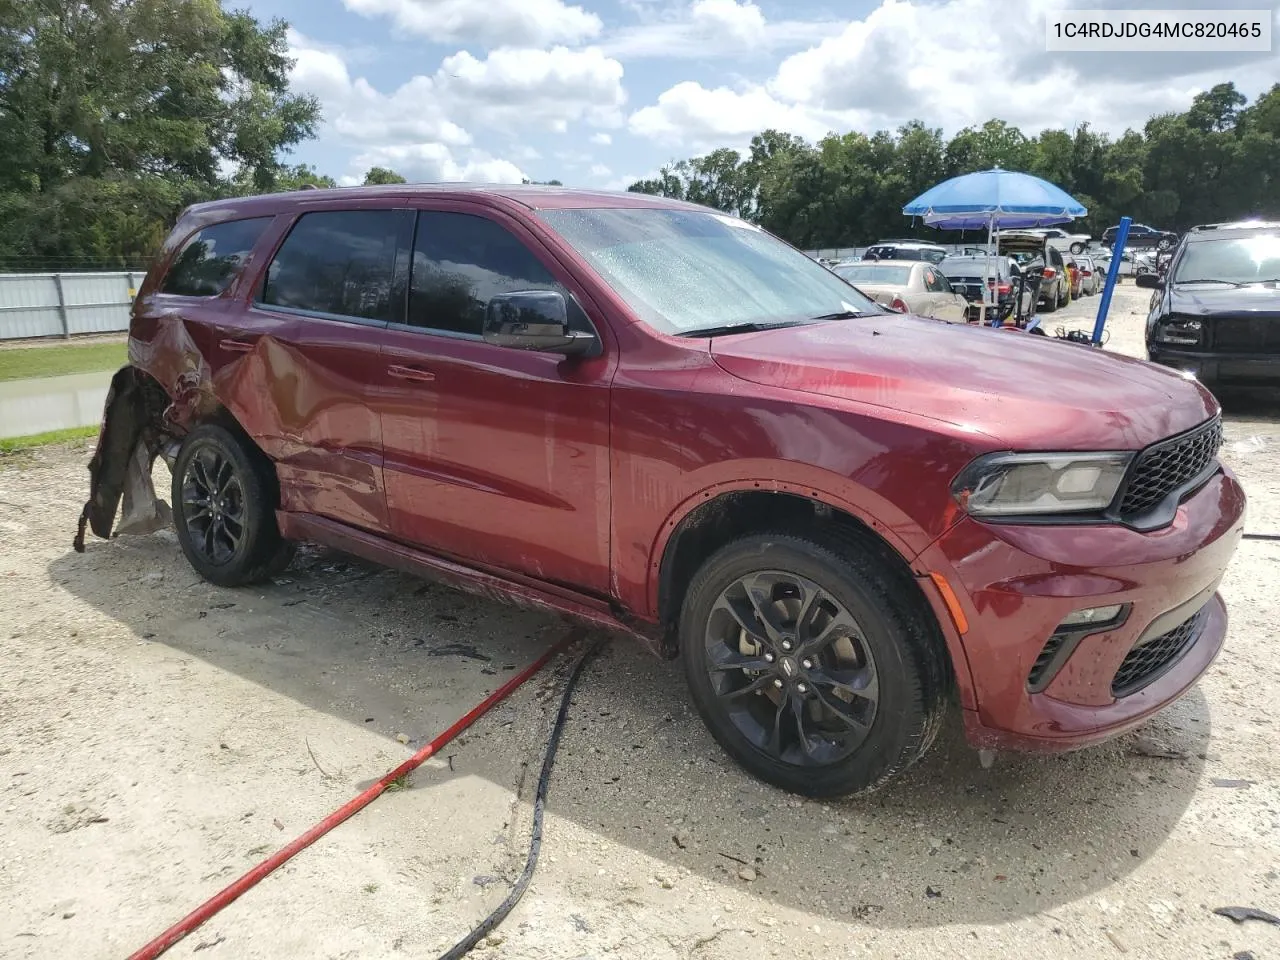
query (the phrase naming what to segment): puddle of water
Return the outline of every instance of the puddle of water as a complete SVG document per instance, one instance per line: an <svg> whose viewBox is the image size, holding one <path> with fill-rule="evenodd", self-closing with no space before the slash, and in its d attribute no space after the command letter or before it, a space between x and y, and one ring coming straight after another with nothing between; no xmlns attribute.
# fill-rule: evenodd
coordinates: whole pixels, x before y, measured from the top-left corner
<svg viewBox="0 0 1280 960"><path fill-rule="evenodd" d="M0 438L23 436L70 428L96 425L100 423L113 370L55 377L0 382Z"/></svg>

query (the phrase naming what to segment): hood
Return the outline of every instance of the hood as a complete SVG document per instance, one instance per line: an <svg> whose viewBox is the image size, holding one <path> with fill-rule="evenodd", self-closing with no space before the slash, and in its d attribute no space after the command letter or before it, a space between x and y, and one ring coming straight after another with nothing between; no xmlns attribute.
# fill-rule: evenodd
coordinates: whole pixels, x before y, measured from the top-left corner
<svg viewBox="0 0 1280 960"><path fill-rule="evenodd" d="M1134 450L1196 426L1217 412L1216 400L1201 385L1178 372L1086 346L1005 329L943 323L907 315L893 314L765 331L711 340L714 360L729 373L745 381L899 411L952 425L965 433L981 432L1012 450Z"/></svg>
<svg viewBox="0 0 1280 960"><path fill-rule="evenodd" d="M1170 291L1171 311L1194 316L1205 316L1217 314L1252 315L1270 315L1280 318L1280 287L1266 287L1258 285L1237 288L1218 284L1175 286Z"/></svg>

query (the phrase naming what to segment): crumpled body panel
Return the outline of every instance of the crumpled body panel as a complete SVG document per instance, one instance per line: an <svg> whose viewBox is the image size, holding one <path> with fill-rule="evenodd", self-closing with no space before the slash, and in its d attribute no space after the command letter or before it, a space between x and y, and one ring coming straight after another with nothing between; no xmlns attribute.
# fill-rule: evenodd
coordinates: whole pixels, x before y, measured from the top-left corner
<svg viewBox="0 0 1280 960"><path fill-rule="evenodd" d="M135 367L126 365L114 375L108 392L98 443L90 463L90 497L82 511L73 547L78 552L84 552L86 527L90 527L95 535L105 539L120 534L149 534L170 524L172 517L170 505L157 498L151 476L152 467L163 442L163 433L156 415L168 400L156 383ZM123 512L119 525L112 529L123 498Z"/></svg>

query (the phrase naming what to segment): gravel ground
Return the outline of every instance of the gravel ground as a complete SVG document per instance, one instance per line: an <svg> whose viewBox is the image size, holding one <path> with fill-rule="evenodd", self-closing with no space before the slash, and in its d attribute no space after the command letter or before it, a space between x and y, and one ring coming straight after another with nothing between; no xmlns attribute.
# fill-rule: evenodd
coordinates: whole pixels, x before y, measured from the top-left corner
<svg viewBox="0 0 1280 960"><path fill-rule="evenodd" d="M615 638L590 667L577 694L554 778L541 867L524 902L477 955L488 958L982 957L1280 958L1280 928L1255 921L1238 926L1210 911L1226 904L1280 911L1280 794L1275 644L1280 543L1243 544L1224 586L1233 621L1226 652L1200 685L1137 734L1094 750L1048 759L1004 755L983 771L953 725L927 760L879 793L833 804L798 800L745 777L716 749L687 703L680 671ZM0 464L0 644L0 957L93 959L123 957L426 742L565 629L562 623L478 600L325 552L309 551L277 582L257 590L217 590L194 576L170 533L69 549L86 486L87 446L49 448ZM534 785L561 680L551 673L534 680L396 790L316 844L170 951L175 958L433 958L499 902L522 865ZM1251 492L1250 528L1280 533L1280 468L1276 408L1251 402L1230 409L1226 455ZM1117 292L1111 348L1139 353L1146 293L1126 284ZM1086 323L1096 297L1049 317L1049 325Z"/></svg>

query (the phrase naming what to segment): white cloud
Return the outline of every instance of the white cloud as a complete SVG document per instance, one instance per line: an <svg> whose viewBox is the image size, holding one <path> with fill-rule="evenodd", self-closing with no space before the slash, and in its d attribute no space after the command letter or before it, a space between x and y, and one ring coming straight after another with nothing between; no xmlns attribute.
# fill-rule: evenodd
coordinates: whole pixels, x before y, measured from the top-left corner
<svg viewBox="0 0 1280 960"><path fill-rule="evenodd" d="M498 48L481 60L464 50L445 59L434 77L440 96L474 119L490 126L529 126L564 132L570 122L584 120L599 125L617 125L621 122L620 109L627 100L622 84L623 65L595 48L573 50L559 46L547 50Z"/></svg>
<svg viewBox="0 0 1280 960"><path fill-rule="evenodd" d="M605 146L611 145L613 141L610 134L603 132L599 132L592 135L590 140L593 144Z"/></svg>
<svg viewBox="0 0 1280 960"><path fill-rule="evenodd" d="M342 0L346 8L365 17L381 17L389 19L397 29L422 36L436 43L479 43L489 46L542 46L557 42L577 42L597 36L603 27L600 18L576 5L569 5L560 0L489 0L479 3L469 0Z"/></svg>
<svg viewBox="0 0 1280 960"><path fill-rule="evenodd" d="M589 171L590 176L597 178L611 177L612 171L608 166L601 164L594 164Z"/></svg>
<svg viewBox="0 0 1280 960"><path fill-rule="evenodd" d="M782 59L770 80L709 88L688 79L674 85L628 118L631 132L694 152L714 146L740 146L754 132L773 127L814 139L830 131L891 129L916 118L950 133L998 117L1033 135L1046 128L1072 128L1084 122L1114 135L1143 124L1153 114L1185 110L1195 93L1230 78L1250 97L1269 88L1280 71L1280 54L1224 60L1222 55L1149 55L1121 57L1044 53L1045 12L1065 6L1057 0L1025 0L1016 18L1009 17L1007 0L884 0L864 18L837 25L809 48ZM657 32L693 29L687 18L679 23L660 21L637 29ZM700 0L714 10L726 13L733 0ZM998 38L999 56L982 60L982 51L993 50ZM766 37L776 27L765 23Z"/></svg>
<svg viewBox="0 0 1280 960"><path fill-rule="evenodd" d="M1193 92L1229 78L1261 90L1266 74L1276 75L1276 60L1248 65L1237 61L1228 67L1215 55L1152 55L1091 58L1079 55L1049 55L1044 52L1045 13L1064 7L1058 0L1023 0L1017 17L1010 17L1006 0L948 0L942 3L885 0L863 20L851 21L823 42L783 60L767 89L782 100L809 108L865 115L879 126L893 126L915 117L950 131L998 117L1034 133L1045 127L1071 127L1085 121L1112 133L1143 124L1152 114L1185 109ZM997 36L999 53L984 70L974 71L975 54L992 48Z"/></svg>
<svg viewBox="0 0 1280 960"><path fill-rule="evenodd" d="M751 0L695 0L690 5L656 10L641 6L635 8L642 22L613 32L600 43L605 51L622 59L740 57L776 50L801 47L818 42L843 27L843 22L791 20L768 22L759 6Z"/></svg>
<svg viewBox="0 0 1280 960"><path fill-rule="evenodd" d="M712 36L725 35L741 45L750 47L760 44L765 38L766 20L759 7L749 0L695 0L690 9L690 22Z"/></svg>
<svg viewBox="0 0 1280 960"><path fill-rule="evenodd" d="M459 161L447 145L437 143L424 143L377 147L361 153L352 162L353 169L366 170L374 166L391 167L412 182L460 182L519 183L526 177L521 169L509 161L493 157L480 151L473 151L463 160Z"/></svg>
<svg viewBox="0 0 1280 960"><path fill-rule="evenodd" d="M693 81L684 81L662 93L655 104L636 111L629 119L629 128L633 134L673 145L685 145L694 149L730 145L745 141L762 130L776 128L812 138L820 137L833 128L817 112L796 108L777 99L761 86L752 86L740 91L725 87L708 89Z"/></svg>
<svg viewBox="0 0 1280 960"><path fill-rule="evenodd" d="M335 52L317 47L307 38L293 31L289 37L291 55L295 60L290 83L298 91L315 95L320 100L325 124L341 138L357 142L401 143L435 141L455 146L466 145L472 141L468 132L449 119L433 79L421 76L414 77L389 95L381 93L363 78L352 79L342 58Z"/></svg>

